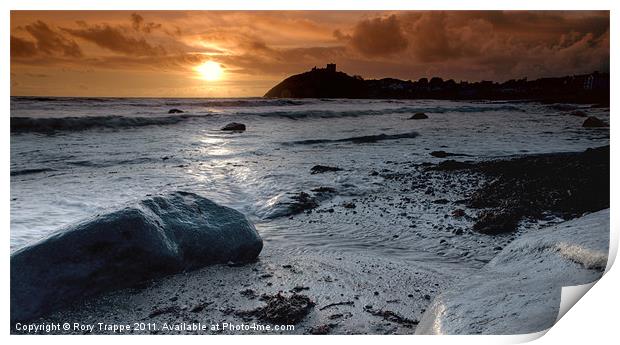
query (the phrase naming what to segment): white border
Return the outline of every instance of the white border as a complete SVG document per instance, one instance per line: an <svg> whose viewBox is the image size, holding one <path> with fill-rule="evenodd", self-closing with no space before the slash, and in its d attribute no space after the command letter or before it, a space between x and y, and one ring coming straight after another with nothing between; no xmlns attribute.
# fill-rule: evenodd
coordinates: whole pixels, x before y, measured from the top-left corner
<svg viewBox="0 0 620 345"><path fill-rule="evenodd" d="M93 0L86 2L71 0L57 0L53 1L27 0L18 1L12 0L13 4L4 4L11 9L22 10L29 9L34 10L57 9L94 10L106 9L111 10L132 10L141 9L164 10L224 10L228 9L235 10L443 10L474 10L479 9L492 10L605 10L613 8L614 1L596 0L583 1L571 0L565 0L560 2L551 0L509 0L495 1L473 0L468 1L456 0L413 1L399 0L369 0L365 1L355 0L327 0L299 1L295 2L282 0L226 0L203 2L188 0L177 0L173 1L161 0L110 0L106 1L98 0Z"/></svg>
<svg viewBox="0 0 620 345"><path fill-rule="evenodd" d="M9 48L10 10L50 10L54 9L97 10L133 10L138 9L161 10L225 10L423 10L500 10L611 10L611 95L615 92L619 76L615 73L618 29L616 11L620 5L620 1L584 0L545 1L541 0L464 1L456 0L413 1L385 0L381 1L343 0L316 0L305 2L254 0L221 0L217 2L199 2L188 0L116 0L79 2L74 0L43 1L39 0L4 0L2 4L0 46L2 50L2 66L0 73L3 113L0 117L0 125L4 132L0 154L3 200L0 216L4 225L6 242L5 253L9 253L10 225L9 219L10 211L10 146L9 125L10 63ZM599 342L608 343L617 337L618 289L620 278L617 268L611 269L608 265L608 272L576 306L570 311L538 342L542 344ZM88 342L94 344L104 344L112 341L126 343L143 341L156 344L167 344L172 341L179 341L204 344L213 341L240 343L268 342L272 344L287 344L291 342L309 344L318 340L334 343L349 340L359 342L378 342L387 341L399 343L437 343L482 344L513 343L533 340L542 334L526 336L417 336L413 339L409 336L356 336L333 336L320 338L297 336L222 336L214 337L186 336L178 339L173 336L119 336L112 338L104 336L90 336ZM3 334L5 343L26 343L42 341L54 344L83 343L86 339L76 336L50 336L43 338L31 336L13 336L8 339L9 327L9 258L7 254L1 265L2 297L2 324L6 325ZM618 203L618 184L613 177L618 176L618 152L611 150L611 210L615 210ZM618 218L613 211L611 217L612 236L611 249L614 259L618 246ZM615 131L611 131L612 148L618 139ZM619 103L612 96L610 108L615 110Z"/></svg>

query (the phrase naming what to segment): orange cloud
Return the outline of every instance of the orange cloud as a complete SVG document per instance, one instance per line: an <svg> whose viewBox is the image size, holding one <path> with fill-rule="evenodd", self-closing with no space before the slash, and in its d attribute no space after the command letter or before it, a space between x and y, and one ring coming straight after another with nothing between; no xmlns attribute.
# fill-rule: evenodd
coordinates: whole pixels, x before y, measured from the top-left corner
<svg viewBox="0 0 620 345"><path fill-rule="evenodd" d="M141 56L151 56L166 55L166 51L162 46L149 44L144 38L136 38L125 35L120 29L112 27L108 25L95 25L80 29L62 28L62 30L72 35L94 43L99 46L110 50L116 52L128 55Z"/></svg>
<svg viewBox="0 0 620 345"><path fill-rule="evenodd" d="M386 18L380 17L372 19L368 19L358 22L350 38L351 45L358 50L364 55L371 57L378 56L389 56L404 51L408 45L408 40L405 38L401 29L400 22L396 15L392 15ZM342 39L343 35L336 31L336 37Z"/></svg>
<svg viewBox="0 0 620 345"><path fill-rule="evenodd" d="M51 55L60 55L77 58L82 57L82 52L76 42L66 38L54 31L45 23L41 21L37 21L33 23L25 25L24 29L34 38L34 42L16 37L12 37L11 41L12 45L11 52L20 56Z"/></svg>
<svg viewBox="0 0 620 345"><path fill-rule="evenodd" d="M532 78L609 70L609 12L568 11L516 12L492 11L378 11L368 12L316 11L300 12L278 11L154 11L140 12L114 11L45 11L41 12L13 11L11 15L11 65L13 90L40 90L46 87L42 81L27 75L45 74L49 89L61 84L87 86L90 91L105 89L102 76L132 72L145 80L142 84L146 91L156 78L176 87L169 92L181 92L181 85L195 83L193 67L209 59L223 64L228 79L219 83L227 95L262 95L267 88L285 76L330 62L337 63L340 70L368 78L391 77L405 79L438 76L448 79L478 80L483 79L502 80L524 77ZM142 79L135 79L132 88L125 90L123 94L135 93ZM122 92L118 85L109 92ZM152 92L160 92L164 85Z"/></svg>
<svg viewBox="0 0 620 345"><path fill-rule="evenodd" d="M132 13L131 18L132 26L135 31L141 31L146 33L150 33L154 30L162 28L162 24L151 22L145 23L144 18L140 15L136 13Z"/></svg>

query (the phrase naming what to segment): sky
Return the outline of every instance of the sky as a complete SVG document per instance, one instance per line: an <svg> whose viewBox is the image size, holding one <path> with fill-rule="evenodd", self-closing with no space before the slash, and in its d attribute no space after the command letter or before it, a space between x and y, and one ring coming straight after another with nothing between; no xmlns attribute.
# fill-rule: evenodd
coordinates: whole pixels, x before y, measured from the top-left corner
<svg viewBox="0 0 620 345"><path fill-rule="evenodd" d="M248 97L261 96L285 77L330 63L336 63L338 70L367 79L391 77L408 80L437 76L447 79L475 81L484 80L504 81L515 78L534 78L609 71L609 12L575 11L513 12L493 11L219 11L11 11L11 95L55 96L162 97Z"/></svg>

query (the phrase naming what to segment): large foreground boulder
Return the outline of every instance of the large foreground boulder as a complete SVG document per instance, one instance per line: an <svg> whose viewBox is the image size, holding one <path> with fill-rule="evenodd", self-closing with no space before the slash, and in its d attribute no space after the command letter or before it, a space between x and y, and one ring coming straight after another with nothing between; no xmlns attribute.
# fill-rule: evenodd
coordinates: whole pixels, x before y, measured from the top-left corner
<svg viewBox="0 0 620 345"><path fill-rule="evenodd" d="M97 216L59 231L37 243L19 250L11 255L11 322L30 320L78 299L109 290L130 286L143 281L216 263L252 261L262 251L262 240L253 225L238 211L225 207L192 193L177 192L166 195L150 198L107 214Z"/></svg>

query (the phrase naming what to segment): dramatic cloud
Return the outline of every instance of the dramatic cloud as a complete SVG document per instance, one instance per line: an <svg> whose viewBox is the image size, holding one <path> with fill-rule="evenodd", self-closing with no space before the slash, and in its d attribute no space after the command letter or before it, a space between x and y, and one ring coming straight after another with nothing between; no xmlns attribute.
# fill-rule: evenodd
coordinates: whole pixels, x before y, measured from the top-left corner
<svg viewBox="0 0 620 345"><path fill-rule="evenodd" d="M29 57L33 56L37 54L37 48L35 43L19 38L20 37L10 36L10 53L12 58Z"/></svg>
<svg viewBox="0 0 620 345"><path fill-rule="evenodd" d="M479 46L480 42L477 37L472 37L472 32L482 35L486 35L488 40L493 33L490 27L485 27L485 23L474 21L465 25L459 25L455 23L443 12L430 12L430 13L408 18L406 24L407 35L412 42L412 46L413 54L422 62L433 62L456 58L464 56L475 56L481 54L483 48ZM475 29L470 25L476 25Z"/></svg>
<svg viewBox="0 0 620 345"><path fill-rule="evenodd" d="M300 72L300 66L319 66L327 62L336 61L342 58L346 58L346 48L341 46L327 47L293 48L289 49L275 49L259 42L254 42L253 47L244 53L236 55L224 55L217 58L226 66L230 66L233 72L254 75L274 74L279 75L283 75Z"/></svg>
<svg viewBox="0 0 620 345"><path fill-rule="evenodd" d="M518 12L514 13L492 12L428 12L424 13L403 14L401 20L405 36L411 43L407 55L422 63L431 63L438 67L447 64L481 71L490 78L504 79L508 77L553 75L589 72L596 69L605 69L609 56L609 20L607 15L596 13L584 16L576 16L572 14Z"/></svg>
<svg viewBox="0 0 620 345"><path fill-rule="evenodd" d="M66 38L54 31L45 23L40 20L25 26L24 30L34 38L35 42L30 41L20 38L11 36L11 53L18 57L23 57L39 55L60 55L68 57L73 57L77 58L83 56L80 48L75 41Z"/></svg>
<svg viewBox="0 0 620 345"><path fill-rule="evenodd" d="M132 26L135 31L141 31L146 33L150 33L155 30L157 29L161 29L162 25L158 23L151 22L145 23L144 18L140 15L136 13L132 13L131 18Z"/></svg>
<svg viewBox="0 0 620 345"><path fill-rule="evenodd" d="M368 78L392 77L406 79L437 76L458 80L503 80L526 77L530 78L609 71L609 11L398 11L383 12L339 11L254 11L151 11L142 13L122 11L12 11L11 16L11 63L13 92L22 94L59 92L58 84L71 88L66 94L87 94L80 84L88 88L88 95L135 95L202 96L204 91L210 96L259 96L285 76L329 63L336 63L339 70ZM196 76L195 67L206 61L215 61L224 67L225 79L207 83ZM37 80L31 75L49 75L43 80ZM123 77L123 86L117 83Z"/></svg>
<svg viewBox="0 0 620 345"><path fill-rule="evenodd" d="M608 21L604 17L578 18L563 17L556 14L543 14L524 12L509 13L495 12L449 12L430 12L417 16L408 16L408 32L415 48L415 54L423 61L440 61L458 58L488 57L490 55L506 55L506 52L515 53L515 49L522 52L517 55L512 55L513 60L518 61L520 55L527 54L530 50L537 51L542 47L559 49L566 48L570 43L567 38L572 36L575 42L588 34L598 38L606 32L601 29L610 27ZM540 55L539 59L546 59L550 55Z"/></svg>
<svg viewBox="0 0 620 345"><path fill-rule="evenodd" d="M165 55L166 51L162 46L149 44L144 38L135 38L127 35L121 31L121 29L112 27L105 24L103 25L96 25L84 27L79 29L63 28L64 31L74 36L91 42L103 48L116 52L128 55L139 56L152 56Z"/></svg>
<svg viewBox="0 0 620 345"><path fill-rule="evenodd" d="M403 51L407 48L408 42L402 33L399 21L395 14L385 18L376 18L368 20L363 20L356 25L350 40L353 47L357 49L363 54L370 57L387 56ZM344 37L340 31L335 31L335 36L340 39Z"/></svg>

